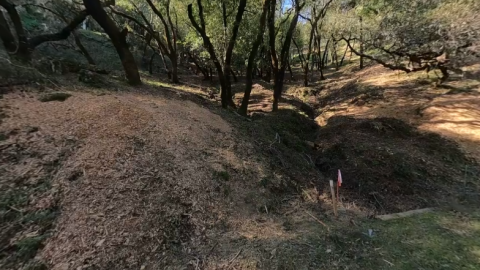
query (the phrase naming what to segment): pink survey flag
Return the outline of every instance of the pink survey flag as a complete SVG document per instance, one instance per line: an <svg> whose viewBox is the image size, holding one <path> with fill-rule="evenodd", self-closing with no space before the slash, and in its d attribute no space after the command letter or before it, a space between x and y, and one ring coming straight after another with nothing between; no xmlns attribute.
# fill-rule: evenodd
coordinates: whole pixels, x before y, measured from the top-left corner
<svg viewBox="0 0 480 270"><path fill-rule="evenodd" d="M339 168L338 173L338 183L337 181L338 186L341 186L342 182L343 184L341 172Z"/></svg>

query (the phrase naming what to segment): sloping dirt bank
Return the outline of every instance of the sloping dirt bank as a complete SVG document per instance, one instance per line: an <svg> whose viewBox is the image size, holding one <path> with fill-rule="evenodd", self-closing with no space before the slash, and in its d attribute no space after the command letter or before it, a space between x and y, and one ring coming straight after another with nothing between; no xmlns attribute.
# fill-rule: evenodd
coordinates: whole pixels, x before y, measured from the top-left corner
<svg viewBox="0 0 480 270"><path fill-rule="evenodd" d="M467 158L456 143L434 133L422 132L402 121L394 118L357 119L352 117L342 116L330 117L326 126L320 129L318 137L316 141L320 150L317 155L316 164L320 171L331 179L336 179L338 169L342 170L345 181L342 188L342 192L346 192L345 197L346 203L361 202L369 204L380 213L386 213L399 212L448 203L448 199L455 200L465 203L480 204L480 197L475 193L476 186L471 175L466 175L466 169L478 171L478 166L473 158Z"/></svg>
<svg viewBox="0 0 480 270"><path fill-rule="evenodd" d="M35 169L43 172L44 167L35 165L39 159L51 160L47 154L55 149L63 149L60 144L57 148L47 142L67 142L71 145L69 153L55 156L55 170L45 179L56 192L48 191L51 197L56 199L50 203L61 213L48 240L37 243L39 247L45 245L38 257L53 269L77 269L81 267L92 269L162 269L168 266L185 266L193 261L204 263L213 246L216 234L224 230L236 216L245 214L250 208L235 209L238 202L243 203L244 189L248 187L250 198L260 197L260 193L250 188L260 175L261 164L253 165L238 158L234 151L238 146L248 152L253 147L236 142L231 126L219 116L191 102L143 95L123 94L98 96L76 92L64 102L39 102L34 95L13 92L4 96L3 100L8 117L2 120L2 132L9 135L2 145L13 144L15 148L14 141L36 139L30 146L43 154L37 156L29 154L27 159L32 165L28 167L18 160L11 161L14 169L4 169L6 178L2 176L2 189L7 190L15 181L20 188L28 184L17 177L20 170L24 171L25 181L34 181ZM28 232L20 230L18 237L29 239ZM219 258L214 264L222 265L229 256ZM25 209L31 208L34 202L27 199ZM12 243L11 252L18 250Z"/></svg>

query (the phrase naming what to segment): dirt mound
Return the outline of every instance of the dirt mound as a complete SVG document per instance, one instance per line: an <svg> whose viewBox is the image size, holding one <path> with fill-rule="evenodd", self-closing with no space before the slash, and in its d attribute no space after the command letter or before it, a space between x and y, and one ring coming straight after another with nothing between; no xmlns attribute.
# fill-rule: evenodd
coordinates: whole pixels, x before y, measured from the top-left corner
<svg viewBox="0 0 480 270"><path fill-rule="evenodd" d="M2 179L2 192L6 190L13 196L21 196L24 204L14 204L10 201L3 201L0 205L8 214L0 225L15 226L22 232L13 231L7 235L5 249L11 252L24 247L16 241L25 239L31 252L26 255L34 256L38 248L44 247L38 255L51 269L75 269L83 267L91 269L156 269L174 265L185 266L191 261L205 260L212 248L212 239L230 223L227 219L240 213L235 205L243 202L243 189L259 177L260 165L249 166L235 154L234 147L252 151L248 145L240 145L234 141L230 125L218 115L191 102L147 96L126 94L97 96L76 92L64 102L44 103L37 100L34 93L27 97L12 93L5 95L2 101L9 105L0 132L8 137L0 144L2 165L0 170L12 177ZM26 226L22 220L23 214L35 204L33 197L42 197L55 195L51 212L32 209L32 215L50 214L49 225L60 211L52 233L47 227ZM45 186L40 195L19 193L36 184ZM221 265L231 256L229 252L224 257L208 261L212 264ZM259 199L259 194L253 190L249 196ZM52 163L56 166L48 170L43 165ZM66 143L71 151L63 152ZM16 218L27 228L19 227ZM29 147L26 152L18 147ZM59 191L52 195L51 189ZM31 184L25 180L39 182ZM15 190L10 186L16 182ZM29 127L36 127L31 133ZM28 144L19 144L25 140Z"/></svg>
<svg viewBox="0 0 480 270"><path fill-rule="evenodd" d="M453 187L461 181L464 174L465 167L475 166L473 162L465 157L456 144L432 133L421 133L411 126L397 119L391 118L359 119L349 117L340 116L330 118L327 125L321 129L317 140L320 150L316 160L316 166L325 176L336 180L337 170L341 168L345 183L342 187L348 194L347 199L363 201L370 204L374 204L377 210L384 212L402 211L432 205L439 196L447 195L449 187Z"/></svg>

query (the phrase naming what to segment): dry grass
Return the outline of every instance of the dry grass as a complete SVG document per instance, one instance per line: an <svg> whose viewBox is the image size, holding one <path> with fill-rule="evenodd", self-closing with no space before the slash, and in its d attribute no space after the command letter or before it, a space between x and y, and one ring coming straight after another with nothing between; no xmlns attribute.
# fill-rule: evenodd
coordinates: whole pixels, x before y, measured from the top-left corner
<svg viewBox="0 0 480 270"><path fill-rule="evenodd" d="M250 121L222 109L213 101L208 101L209 93L217 91L207 83L171 85L148 77L143 87L133 89L120 84L112 84L109 89L92 89L73 84L56 90L73 94L63 102L43 103L37 100L38 93L29 89L13 91L4 95L0 106L6 115L0 127L2 156L0 185L2 193L9 192L11 200L2 200L1 209L12 217L2 220L2 249L0 259L3 268L12 269L41 262L52 269L220 269L409 269L416 267L431 269L475 269L478 258L478 215L468 214L463 220L446 210L428 216L387 223L365 219L373 214L372 208L342 199L339 219L333 218L330 199L316 168L312 149L305 141L315 141L316 127L291 98L282 102L280 113L270 114L271 91L259 84L254 88L250 110L258 112ZM395 116L417 126L437 116L436 107L450 107L439 97L452 89L441 89L419 84L417 79L406 78L373 67L353 74L337 72L325 83L313 85L321 88L320 95L307 101L318 102L324 121L335 115L354 115L364 117ZM19 221L22 226L7 234L4 229ZM469 113L474 113L476 103L458 99L469 104ZM460 112L452 109L445 116L453 117ZM374 229L375 237L366 236L368 229ZM429 118L417 114L418 108Z"/></svg>

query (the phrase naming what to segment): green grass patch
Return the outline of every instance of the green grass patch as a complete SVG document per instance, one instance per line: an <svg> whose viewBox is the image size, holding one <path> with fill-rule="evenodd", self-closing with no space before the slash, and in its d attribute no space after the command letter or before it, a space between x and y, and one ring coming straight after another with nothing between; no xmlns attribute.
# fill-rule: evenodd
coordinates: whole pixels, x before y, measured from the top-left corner
<svg viewBox="0 0 480 270"><path fill-rule="evenodd" d="M25 259L27 259L31 258L35 255L37 250L41 247L42 243L42 241L47 237L43 235L39 235L41 236L29 237L21 240L14 244L17 250L17 254L16 255Z"/></svg>
<svg viewBox="0 0 480 270"><path fill-rule="evenodd" d="M423 269L439 270L456 269L475 270L480 269L480 213L464 215L441 211L414 216L407 218L387 221L373 220L365 220L357 226L348 225L344 223L331 220L327 222L332 232L327 232L324 227L312 222L315 225L298 239L281 243L277 249L280 258L275 263L276 269L396 269L400 270ZM287 220L284 225L289 230L294 230L296 225L291 220ZM369 228L374 233L369 236Z"/></svg>
<svg viewBox="0 0 480 270"><path fill-rule="evenodd" d="M365 266L374 265L382 265L391 269L479 269L480 263L480 219L478 215L467 216L448 212L437 212L401 219L389 221L376 221L369 224L378 233L372 237L373 251L377 255L370 257L374 260L367 260Z"/></svg>

